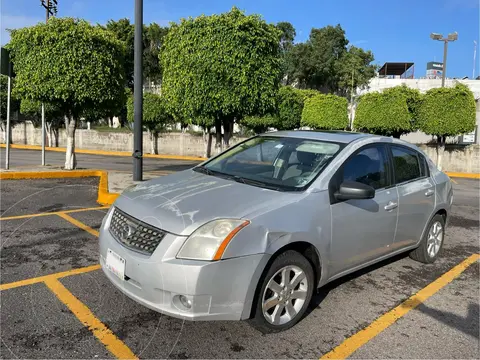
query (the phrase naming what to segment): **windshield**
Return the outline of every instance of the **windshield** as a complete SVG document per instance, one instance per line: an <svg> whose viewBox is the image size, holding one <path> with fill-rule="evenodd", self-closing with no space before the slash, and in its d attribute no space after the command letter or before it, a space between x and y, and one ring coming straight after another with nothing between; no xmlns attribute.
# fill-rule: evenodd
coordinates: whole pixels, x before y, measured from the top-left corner
<svg viewBox="0 0 480 360"><path fill-rule="evenodd" d="M247 184L285 191L297 191L305 189L317 176L340 150L342 145L336 143L314 140L287 137L259 136L246 141L234 147L220 156L195 169L197 171L202 171L209 175L224 177Z"/></svg>

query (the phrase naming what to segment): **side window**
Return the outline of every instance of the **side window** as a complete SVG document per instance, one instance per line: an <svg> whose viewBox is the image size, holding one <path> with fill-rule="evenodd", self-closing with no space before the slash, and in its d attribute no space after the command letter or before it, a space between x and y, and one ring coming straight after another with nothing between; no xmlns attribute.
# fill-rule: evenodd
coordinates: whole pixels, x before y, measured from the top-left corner
<svg viewBox="0 0 480 360"><path fill-rule="evenodd" d="M361 151L345 163L343 170L343 181L353 181L360 182L373 187L375 189L385 188L388 184L388 178L387 173L388 169L386 152L384 146L375 146L373 147L369 147Z"/></svg>
<svg viewBox="0 0 480 360"><path fill-rule="evenodd" d="M392 150L393 160L395 172L396 183L400 183L413 180L421 177L419 158L416 152L407 148L392 146Z"/></svg>
<svg viewBox="0 0 480 360"><path fill-rule="evenodd" d="M423 155L421 154L419 154L420 164L420 168L421 176L423 177L427 177L430 175L427 161Z"/></svg>

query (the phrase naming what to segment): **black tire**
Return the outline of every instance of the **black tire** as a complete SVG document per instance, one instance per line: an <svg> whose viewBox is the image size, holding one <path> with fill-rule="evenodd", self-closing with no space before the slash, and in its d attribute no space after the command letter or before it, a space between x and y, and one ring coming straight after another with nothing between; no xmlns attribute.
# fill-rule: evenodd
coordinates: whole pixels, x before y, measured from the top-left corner
<svg viewBox="0 0 480 360"><path fill-rule="evenodd" d="M300 321L305 313L311 300L313 292L316 287L314 272L312 266L308 260L298 252L291 250L287 250L277 256L271 264L269 268L265 270L258 283L254 300L252 307L252 316L249 321L251 325L263 333L271 333L280 332L290 328ZM284 324L274 325L265 318L262 307L263 299L267 285L271 278L280 270L287 266L294 266L300 268L305 275L307 286L305 300L302 307L292 319ZM296 300L292 299L292 306Z"/></svg>
<svg viewBox="0 0 480 360"><path fill-rule="evenodd" d="M445 220L443 216L438 214L433 217L429 223L426 231L424 235L418 248L410 252L409 256L414 260L418 261L422 263L430 264L434 262L439 256L442 250L444 242L445 236ZM439 222L442 227L441 231L442 235L442 240L439 249L434 256L429 255L428 250L428 239L430 230L435 223Z"/></svg>

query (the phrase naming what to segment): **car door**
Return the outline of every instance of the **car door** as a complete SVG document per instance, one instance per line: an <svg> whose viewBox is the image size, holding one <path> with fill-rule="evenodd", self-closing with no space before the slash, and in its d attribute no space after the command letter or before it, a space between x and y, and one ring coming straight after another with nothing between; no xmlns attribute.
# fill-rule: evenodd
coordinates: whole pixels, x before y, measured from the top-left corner
<svg viewBox="0 0 480 360"><path fill-rule="evenodd" d="M411 148L399 145L391 145L390 147L396 185L399 197L399 208L397 229L393 246L394 250L409 246L417 243L421 238L423 231L429 220L435 207L435 184L429 173L426 161L423 155Z"/></svg>
<svg viewBox="0 0 480 360"><path fill-rule="evenodd" d="M346 160L342 166L332 178L329 189L330 193L332 225L330 274L333 276L382 256L389 252L394 239L398 208L398 201L397 190L392 184L392 172L387 148L385 144L378 143L363 147ZM372 186L375 190L375 197L371 199L337 201L332 195L343 181L356 181Z"/></svg>

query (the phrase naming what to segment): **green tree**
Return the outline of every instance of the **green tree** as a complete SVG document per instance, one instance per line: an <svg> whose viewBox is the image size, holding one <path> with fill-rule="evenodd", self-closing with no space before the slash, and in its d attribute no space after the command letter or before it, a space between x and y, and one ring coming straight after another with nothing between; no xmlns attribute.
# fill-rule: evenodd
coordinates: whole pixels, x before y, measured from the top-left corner
<svg viewBox="0 0 480 360"><path fill-rule="evenodd" d="M339 25L329 26L321 28L312 28L308 41L294 45L288 56L287 76L290 82L296 82L300 88L316 89L326 93L329 92L344 96L352 87L352 73L354 86L364 87L375 74L376 67L372 63L374 59L372 52L353 46L347 47L349 42L346 37L344 29Z"/></svg>
<svg viewBox="0 0 480 360"><path fill-rule="evenodd" d="M53 104L45 103L44 106L45 120L46 132L48 136L48 147L58 147L58 142L59 130L63 123L65 114L63 113L61 108ZM27 119L31 121L35 127L41 126L42 116L42 102L28 99L22 99L20 105L20 111Z"/></svg>
<svg viewBox="0 0 480 360"><path fill-rule="evenodd" d="M386 89L382 92L376 92L368 93L360 97L356 111L353 127L357 130L386 136L392 136L398 138L402 135L417 130L417 119L418 105L421 98L421 94L418 90L409 88L404 85Z"/></svg>
<svg viewBox="0 0 480 360"><path fill-rule="evenodd" d="M124 72L125 76L125 86L133 90L134 57L134 25L129 22L131 21L127 18L122 18L117 21L109 20L104 28L113 33L115 37L123 43L125 47L125 55L123 59Z"/></svg>
<svg viewBox="0 0 480 360"><path fill-rule="evenodd" d="M319 94L319 95L306 99L305 102L302 114L301 125L314 129L333 130L345 130L348 126L348 110L347 112L348 103L345 98L330 94Z"/></svg>
<svg viewBox="0 0 480 360"><path fill-rule="evenodd" d="M279 90L277 97L278 110L277 115L277 120L274 126L279 130L291 130L299 128L305 99L304 94L300 91L289 86L282 86Z"/></svg>
<svg viewBox="0 0 480 360"><path fill-rule="evenodd" d="M216 147L221 148L221 126L224 126L224 141L227 148L233 131L233 121L249 115L266 113L274 107L276 93L279 85L281 69L281 59L279 55L279 41L281 33L274 25L268 24L257 15L246 15L235 7L231 11L223 14L184 19L178 24L172 25L166 37L161 53L161 61L163 69L162 92L175 109L182 109L186 118L215 118L216 140Z"/></svg>
<svg viewBox="0 0 480 360"><path fill-rule="evenodd" d="M111 33L98 26L94 26L85 21L68 18L51 18L46 25L41 23L37 25L12 31L9 45L16 74L16 85L14 90L19 97L49 103L62 109L65 114L65 123L67 134L67 145L65 169L74 169L76 165L75 152L75 132L78 120L87 109L108 109L117 108L119 100L123 97L125 80L123 62L125 47Z"/></svg>
<svg viewBox="0 0 480 360"><path fill-rule="evenodd" d="M256 134L260 134L265 132L271 127L276 128L278 121L278 115L266 114L268 115L258 116L255 115L251 116L247 116L240 121L240 124L248 129L253 131Z"/></svg>
<svg viewBox="0 0 480 360"><path fill-rule="evenodd" d="M357 88L365 88L371 79L375 76L376 66L372 63L374 59L373 53L351 45L336 64L336 70L338 81L338 93L344 96L348 94L352 97Z"/></svg>
<svg viewBox="0 0 480 360"><path fill-rule="evenodd" d="M280 44L280 50L282 61L282 81L284 85L290 84L289 73L290 73L289 68L291 65L291 59L290 54L292 50L294 45L294 41L296 34L295 29L291 23L287 22L280 22L276 24L276 28L281 31Z"/></svg>
<svg viewBox="0 0 480 360"><path fill-rule="evenodd" d="M143 96L143 125L148 131L151 144L151 154L158 154L158 135L165 130L166 126L173 123L173 118L169 113L165 98L156 94L146 92ZM132 95L127 102L127 118L130 123L134 123L134 99Z"/></svg>
<svg viewBox="0 0 480 360"><path fill-rule="evenodd" d="M441 170L446 137L459 135L473 131L475 127L476 117L476 107L474 95L470 89L464 84L458 83L453 88L435 88L427 91L418 109L418 124L420 129L427 134L435 135L437 139L437 165Z"/></svg>
<svg viewBox="0 0 480 360"><path fill-rule="evenodd" d="M152 23L148 26L144 27L144 41L143 64L143 68L144 78L148 81L153 82L160 85L162 77L162 69L159 58L161 48L163 44L164 38L168 32L168 28L159 26L157 23Z"/></svg>

